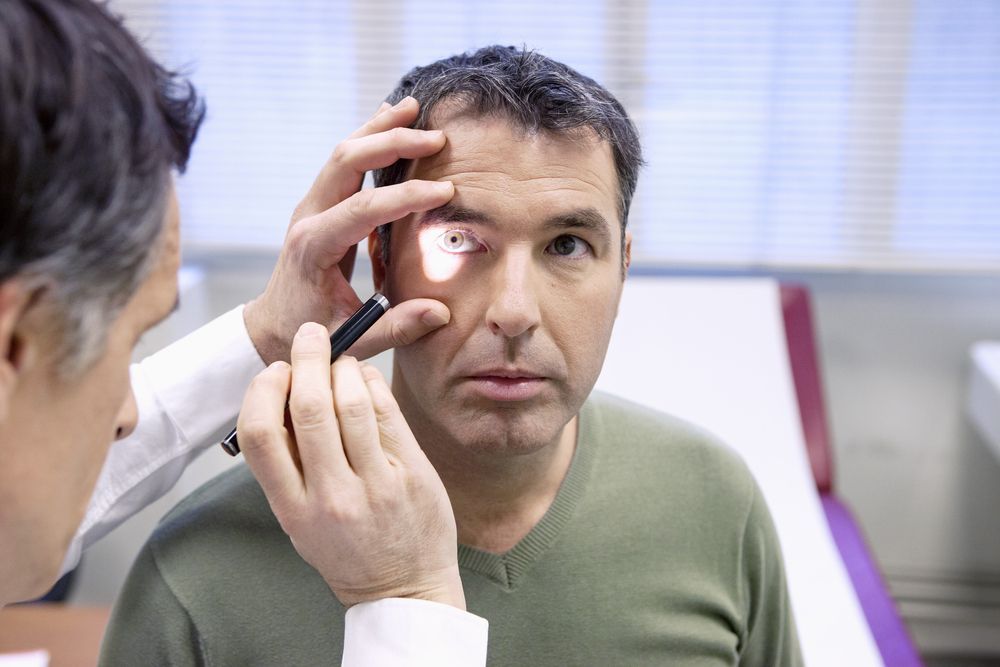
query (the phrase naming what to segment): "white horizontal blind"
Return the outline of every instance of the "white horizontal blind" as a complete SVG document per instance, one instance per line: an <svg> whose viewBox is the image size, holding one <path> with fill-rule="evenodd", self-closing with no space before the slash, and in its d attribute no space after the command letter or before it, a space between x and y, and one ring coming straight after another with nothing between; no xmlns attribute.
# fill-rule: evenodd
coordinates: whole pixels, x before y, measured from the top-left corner
<svg viewBox="0 0 1000 667"><path fill-rule="evenodd" d="M207 98L209 115L180 189L186 245L213 249L275 247L282 240L288 215L336 143L362 122L409 67L489 43L523 44L563 61L609 86L638 122L648 163L641 177L632 217L636 262L668 265L792 266L928 270L1000 269L1000 4L993 0L758 0L679 0L421 1L119 0L113 4L169 65L191 64L194 81Z"/></svg>

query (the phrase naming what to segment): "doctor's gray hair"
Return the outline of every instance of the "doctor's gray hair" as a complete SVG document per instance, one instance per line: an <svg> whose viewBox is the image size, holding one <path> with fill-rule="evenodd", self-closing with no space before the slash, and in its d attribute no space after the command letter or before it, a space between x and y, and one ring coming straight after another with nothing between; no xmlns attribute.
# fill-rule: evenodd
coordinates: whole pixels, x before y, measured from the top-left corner
<svg viewBox="0 0 1000 667"><path fill-rule="evenodd" d="M618 183L618 205L623 249L628 215L643 160L637 130L620 102L608 91L592 79L563 64L531 50L495 45L440 60L429 65L415 68L405 75L386 101L393 105L410 94L421 104L418 117L412 127L425 130L434 111L442 102L457 103L458 109L479 115L502 118L531 133L546 132L569 135L588 129L611 146ZM404 181L410 161L402 160L390 166L373 172L376 187ZM382 246L382 261L389 261L390 224L378 228Z"/></svg>
<svg viewBox="0 0 1000 667"><path fill-rule="evenodd" d="M0 201L0 283L15 279L30 287L51 310L61 345L58 351L67 376L82 370L97 358L104 347L108 328L146 277L160 249L172 168L183 170L203 115L203 106L190 84L158 65L104 6L89 0L0 0Z"/></svg>

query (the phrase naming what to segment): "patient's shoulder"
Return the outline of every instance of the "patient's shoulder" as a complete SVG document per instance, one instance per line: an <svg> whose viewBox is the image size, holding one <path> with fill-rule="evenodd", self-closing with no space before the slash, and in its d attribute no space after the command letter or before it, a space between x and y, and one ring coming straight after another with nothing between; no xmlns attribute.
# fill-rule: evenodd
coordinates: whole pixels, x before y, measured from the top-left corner
<svg viewBox="0 0 1000 667"><path fill-rule="evenodd" d="M265 495L245 464L216 476L184 499L165 516L146 544L157 570L194 619L202 612L214 619L209 623L217 625L220 614L228 613L216 608L216 600L231 599L238 601L236 608L245 610L254 604L249 598L263 596L270 599L287 597L290 591L298 591L298 595L311 595L305 591L316 589L328 598L329 592L314 570L299 557L271 511ZM281 577L272 576L277 569L283 573Z"/></svg>
<svg viewBox="0 0 1000 667"><path fill-rule="evenodd" d="M271 511L265 495L244 463L214 477L185 498L164 517L146 545L164 577L175 579L183 589L206 580L224 581L236 570L252 565L254 569L281 563L294 564L299 561L288 539ZM196 569L198 576L191 576Z"/></svg>
<svg viewBox="0 0 1000 667"><path fill-rule="evenodd" d="M749 504L753 493L754 481L746 463L738 452L709 431L680 418L611 394L594 391L581 415L581 432L596 443L600 457L610 469L622 471L623 477L632 480L648 478L652 484L671 484L678 488L685 487L714 490L734 498L740 504Z"/></svg>
<svg viewBox="0 0 1000 667"><path fill-rule="evenodd" d="M649 448L655 450L669 449L672 456L693 456L712 459L720 463L734 465L739 469L745 468L741 457L734 449L706 429L683 419L615 395L594 391L587 403L583 421L590 421L592 436L604 442L610 441L627 448Z"/></svg>
<svg viewBox="0 0 1000 667"><path fill-rule="evenodd" d="M270 509L265 496L245 464L217 476L192 493L166 515L149 540L133 568L118 607L117 616L183 616L182 622L173 617L172 622L189 628L198 641L197 649L228 664L309 664L306 659L281 663L281 657L317 649L329 653L339 652L337 623L318 632L316 625L289 621L293 618L335 619L343 610L317 572L298 556ZM160 638L181 654L194 651L196 647L184 645L188 638ZM147 620L146 627L158 628L160 622Z"/></svg>
<svg viewBox="0 0 1000 667"><path fill-rule="evenodd" d="M265 495L245 464L241 464L216 476L191 493L165 515L153 536L154 541L160 542L181 537L193 530L201 531L257 530L281 529L270 510Z"/></svg>

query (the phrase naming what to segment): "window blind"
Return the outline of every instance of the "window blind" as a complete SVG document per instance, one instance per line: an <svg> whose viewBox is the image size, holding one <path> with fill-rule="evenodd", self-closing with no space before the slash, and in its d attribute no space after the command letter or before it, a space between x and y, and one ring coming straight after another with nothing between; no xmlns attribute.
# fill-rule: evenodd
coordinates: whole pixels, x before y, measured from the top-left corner
<svg viewBox="0 0 1000 667"><path fill-rule="evenodd" d="M161 60L174 67L186 66L208 102L208 116L187 173L179 182L186 247L221 252L278 247L289 215L336 143L364 121L409 67L491 43L524 45L561 60L602 82L620 98L638 123L648 164L641 175L631 221L636 262L659 265L963 271L1000 269L1000 4L992 0L782 0L518 1L216 0L118 0L112 4Z"/></svg>

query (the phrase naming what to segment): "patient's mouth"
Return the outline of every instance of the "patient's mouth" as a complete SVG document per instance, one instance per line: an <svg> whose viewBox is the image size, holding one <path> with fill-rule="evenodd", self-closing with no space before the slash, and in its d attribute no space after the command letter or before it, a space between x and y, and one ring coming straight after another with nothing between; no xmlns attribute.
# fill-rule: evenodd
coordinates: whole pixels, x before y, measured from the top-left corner
<svg viewBox="0 0 1000 667"><path fill-rule="evenodd" d="M523 401L537 397L544 387L547 379L530 372L516 369L493 369L467 377L466 381L475 393L484 398L497 401Z"/></svg>

